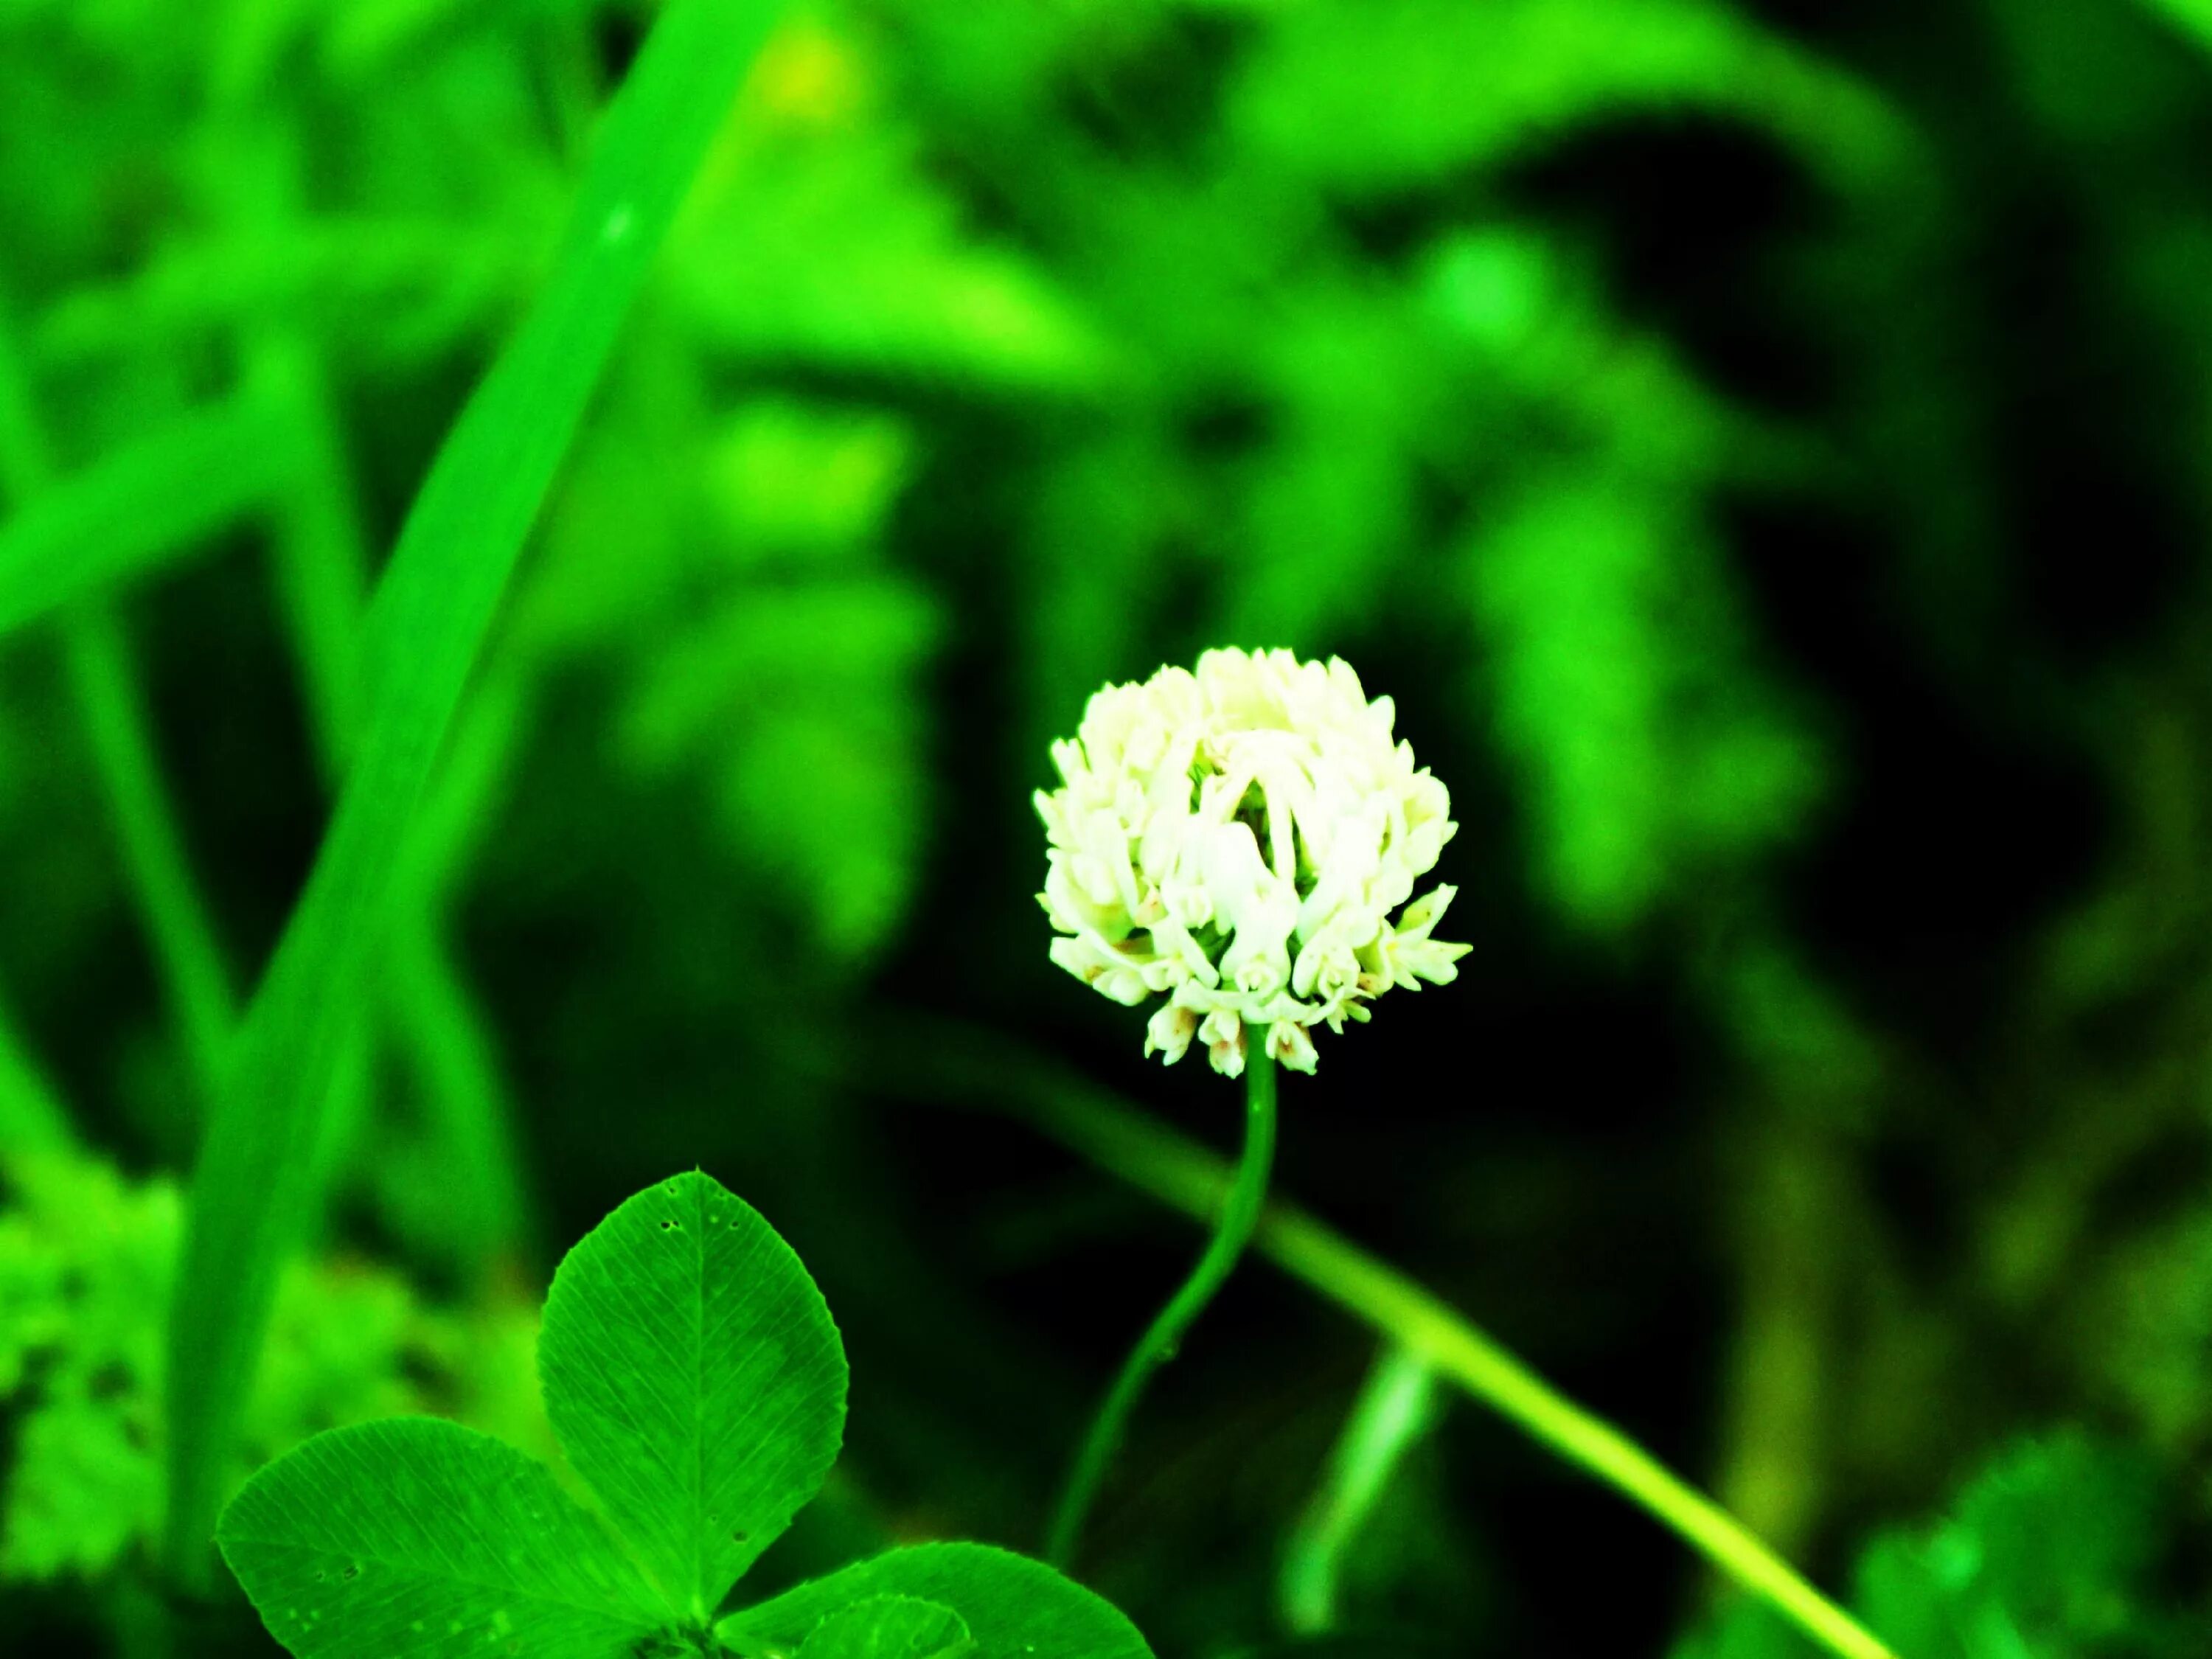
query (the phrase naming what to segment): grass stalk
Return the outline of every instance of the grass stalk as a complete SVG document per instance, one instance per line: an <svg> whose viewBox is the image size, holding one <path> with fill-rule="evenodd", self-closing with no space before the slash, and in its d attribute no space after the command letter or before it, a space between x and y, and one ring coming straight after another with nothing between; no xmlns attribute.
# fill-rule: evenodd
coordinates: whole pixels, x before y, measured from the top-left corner
<svg viewBox="0 0 2212 1659"><path fill-rule="evenodd" d="M461 729L480 739L468 749L450 744L440 786L423 811L407 866L420 876L403 885L381 969L383 1022L413 1073L454 1200L454 1243L465 1267L485 1282L520 1271L532 1255L536 1232L514 1130L514 1115L490 1029L455 961L442 915L451 864L442 854L456 837L442 827L454 814L473 815L507 751L489 758L480 752L482 720L470 717ZM276 578L326 779L337 787L362 726L360 648L368 609L367 544L322 364L310 341L284 324L263 323L248 343L249 377L265 398L293 410L305 440L306 464L279 506L275 547Z"/></svg>
<svg viewBox="0 0 2212 1659"><path fill-rule="evenodd" d="M121 626L106 605L87 602L64 622L64 654L72 693L88 735L97 775L115 828L131 890L153 949L200 1104L206 1109L218 1098L235 1018L234 993L208 908L192 875L177 814L161 771L143 694Z"/></svg>
<svg viewBox="0 0 2212 1659"><path fill-rule="evenodd" d="M322 850L243 1024L222 1108L211 1123L195 1176L167 1339L168 1482L162 1559L173 1581L189 1590L210 1585L213 1526L227 1492L240 1415L262 1346L278 1275L320 1206L313 1152L325 1136L330 1096L404 883L410 839L434 769L522 546L667 228L779 7L769 0L679 0L659 14L606 117L550 274L523 322L465 405L416 499L375 598L362 643L364 724Z"/></svg>
<svg viewBox="0 0 2212 1659"><path fill-rule="evenodd" d="M95 771L116 830L128 884L150 941L199 1103L206 1109L218 1097L234 1014L232 990L210 912L192 876L178 817L161 773L144 701L121 626L103 600L86 597L66 609L62 623L66 676L88 740ZM58 469L23 357L7 319L0 316L0 482L20 510L54 488Z"/></svg>

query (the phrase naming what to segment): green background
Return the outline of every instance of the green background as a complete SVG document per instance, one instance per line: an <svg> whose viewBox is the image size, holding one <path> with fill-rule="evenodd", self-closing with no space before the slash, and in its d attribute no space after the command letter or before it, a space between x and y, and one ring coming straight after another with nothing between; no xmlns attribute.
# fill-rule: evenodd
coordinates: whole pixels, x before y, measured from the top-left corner
<svg viewBox="0 0 2212 1659"><path fill-rule="evenodd" d="M785 9L720 127L549 495L459 712L357 1009L316 1249L286 1280L240 1468L332 1423L427 1407L545 1448L529 1372L530 1317L558 1254L630 1191L696 1165L756 1205L805 1260L843 1328L854 1375L846 1457L759 1583L919 1535L1036 1545L1054 1482L1114 1363L1188 1262L1193 1231L994 1101L1077 1078L1226 1149L1240 1096L1200 1065L1146 1066L1139 1022L1048 964L1035 789L1090 691L1226 642L1346 656L1453 794L1459 983L1393 998L1284 1089L1279 1185L1698 1480L1822 1583L1846 1588L1869 1537L1905 1527L1858 1579L1870 1609L2080 1517L2125 1561L2057 1612L1984 1584L2029 1653L2162 1651L2199 1596L2212 1392L2212 15L2201 0L856 0ZM160 1336L180 1200L229 1034L303 884L375 677L356 659L363 604L447 429L550 270L595 125L652 10L580 0L0 0L0 1643L57 1654L146 1651L161 1465ZM1376 1346L1373 1334L1254 1261L1153 1391L1081 1565L1165 1655L1663 1652L1716 1593L1680 1544L1462 1399L1413 1440L1340 1562L1336 1645L1291 1632L1281 1567ZM1955 1496L2002 1455L2046 1509ZM2015 1656L1978 1612L1912 1650ZM233 1604L204 1615L221 1651L263 1639Z"/></svg>

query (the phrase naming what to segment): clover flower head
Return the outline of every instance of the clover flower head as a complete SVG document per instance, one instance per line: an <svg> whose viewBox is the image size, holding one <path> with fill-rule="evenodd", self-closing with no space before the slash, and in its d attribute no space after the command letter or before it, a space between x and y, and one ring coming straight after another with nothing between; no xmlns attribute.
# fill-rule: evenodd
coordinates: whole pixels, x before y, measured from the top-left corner
<svg viewBox="0 0 2212 1659"><path fill-rule="evenodd" d="M1416 898L1413 890L1455 831L1447 791L1392 734L1395 710L1388 696L1369 701L1349 664L1302 661L1288 650L1206 652L1194 672L1165 666L1146 682L1105 687L1091 698L1076 737L1052 745L1061 786L1035 796L1050 843L1042 904L1055 929L1051 959L1107 996L1133 1007L1162 998L1150 1017L1145 1049L1173 1064L1197 1041L1218 1073L1241 1074L1254 1032L1272 1060L1304 1073L1315 1069L1314 1028L1368 1019L1370 1003L1390 988L1449 982L1467 947L1432 937L1455 890L1441 884Z"/></svg>

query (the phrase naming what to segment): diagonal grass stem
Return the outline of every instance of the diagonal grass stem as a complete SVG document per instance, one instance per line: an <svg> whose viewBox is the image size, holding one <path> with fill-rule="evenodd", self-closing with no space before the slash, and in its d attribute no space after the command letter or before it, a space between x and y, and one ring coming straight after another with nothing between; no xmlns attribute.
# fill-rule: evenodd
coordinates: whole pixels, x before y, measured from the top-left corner
<svg viewBox="0 0 2212 1659"><path fill-rule="evenodd" d="M239 1035L228 1091L201 1152L169 1323L167 1377L169 1483L162 1553L173 1582L191 1589L210 1583L213 1526L228 1485L240 1411L261 1350L279 1271L310 1227L319 1203L314 1151L325 1137L331 1091L404 875L410 835L437 759L524 542L668 227L780 6L772 0L679 0L659 14L606 117L546 285L448 434L411 508L375 598L363 643L365 723L320 853Z"/></svg>
<svg viewBox="0 0 2212 1659"><path fill-rule="evenodd" d="M88 594L64 610L62 625L66 672L90 745L95 770L118 834L126 877L152 945L200 1103L211 1106L220 1089L234 1011L229 980L210 915L191 873L178 817L161 772L145 705L122 628L101 599ZM57 491L56 464L24 358L3 316L0 317L0 481L20 509L34 508ZM83 562L68 555L91 550L64 541L55 545L44 562L17 567L35 592L46 569L61 570ZM95 471L78 495L95 499L113 483Z"/></svg>

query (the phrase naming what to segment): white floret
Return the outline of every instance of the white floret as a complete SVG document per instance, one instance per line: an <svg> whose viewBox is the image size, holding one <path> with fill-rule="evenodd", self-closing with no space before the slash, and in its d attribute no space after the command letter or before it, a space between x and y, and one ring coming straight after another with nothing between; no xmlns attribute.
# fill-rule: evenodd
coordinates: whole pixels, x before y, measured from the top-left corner
<svg viewBox="0 0 2212 1659"><path fill-rule="evenodd" d="M1413 896L1455 830L1447 791L1392 734L1395 710L1388 697L1369 701L1349 664L1301 662L1288 650L1206 652L1194 672L1164 667L1146 683L1107 687L1091 698L1075 738L1052 745L1060 787L1035 798L1048 835L1048 872L1041 900L1057 932L1051 959L1115 1001L1133 1006L1164 996L1148 1023L1145 1050L1172 1064L1199 1041L1216 1070L1235 1077L1246 1065L1248 1028L1259 1028L1268 1055L1292 1070L1314 1070L1313 1027L1366 1020L1371 1001L1390 988L1450 982L1468 947L1431 937L1454 890L1444 885Z"/></svg>

